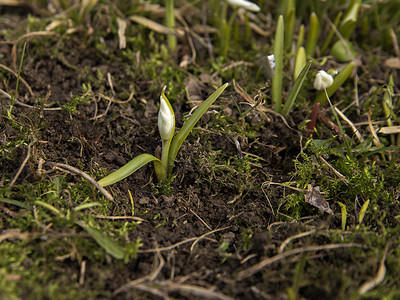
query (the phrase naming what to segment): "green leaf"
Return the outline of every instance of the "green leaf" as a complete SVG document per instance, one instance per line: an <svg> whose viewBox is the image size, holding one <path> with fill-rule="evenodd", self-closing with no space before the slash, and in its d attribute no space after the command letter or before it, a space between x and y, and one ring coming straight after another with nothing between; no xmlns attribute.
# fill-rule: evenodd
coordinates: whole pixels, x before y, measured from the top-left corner
<svg viewBox="0 0 400 300"><path fill-rule="evenodd" d="M310 29L308 35L305 50L306 48L306 52L309 57L313 57L315 52L316 45L318 44L319 32L319 26L320 28L318 16L313 12L310 17Z"/></svg>
<svg viewBox="0 0 400 300"><path fill-rule="evenodd" d="M122 247L117 243L112 240L107 236L102 234L99 230L88 225L80 221L78 221L75 223L87 231L97 243L100 246L109 254L113 257L117 259L123 259L125 255L125 249Z"/></svg>
<svg viewBox="0 0 400 300"><path fill-rule="evenodd" d="M283 65L284 43L284 22L283 17L284 16L280 15L278 20L276 32L275 37L274 49L275 65L274 75L272 79L272 101L274 108L276 112L280 113L282 109L282 79Z"/></svg>
<svg viewBox="0 0 400 300"><path fill-rule="evenodd" d="M349 40L344 40L343 42L339 40L332 46L331 51L331 55L336 59L342 62L347 62L353 60L356 55L356 53L352 45ZM346 46L344 44L345 42Z"/></svg>
<svg viewBox="0 0 400 300"><path fill-rule="evenodd" d="M286 117L289 113L297 97L297 96L301 89L307 74L311 65L311 61L309 61L306 66L304 66L303 70L302 70L297 79L296 79L292 88L285 103L282 113Z"/></svg>
<svg viewBox="0 0 400 300"><path fill-rule="evenodd" d="M38 200L34 202L36 203L35 204L43 207L46 208L51 211L57 215L61 215L61 211L56 208L53 206L45 202Z"/></svg>
<svg viewBox="0 0 400 300"><path fill-rule="evenodd" d="M299 76L301 72L306 65L306 53L304 47L300 47L297 51L295 66L294 75L294 80L296 80Z"/></svg>
<svg viewBox="0 0 400 300"><path fill-rule="evenodd" d="M342 230L344 231L346 230L347 214L346 206L342 203L341 202L337 202L339 205L341 209L341 213L342 219L341 223L342 225Z"/></svg>
<svg viewBox="0 0 400 300"><path fill-rule="evenodd" d="M174 137L170 147L168 162L169 162L169 168L172 168L172 165L183 142L186 139L190 132L199 120L214 102L218 98L228 85L228 83L226 83L219 88L200 105L194 112L191 116L184 124Z"/></svg>
<svg viewBox="0 0 400 300"><path fill-rule="evenodd" d="M93 202L89 203L85 203L78 206L73 209L76 211L83 210L89 208L90 208L97 206L101 206L99 207L103 206L99 203L97 202Z"/></svg>
<svg viewBox="0 0 400 300"><path fill-rule="evenodd" d="M4 198L0 197L0 202L7 203L7 204L16 205L16 206L30 210L33 210L33 207L22 202L15 200Z"/></svg>
<svg viewBox="0 0 400 300"><path fill-rule="evenodd" d="M166 177L166 171L161 161L157 158L149 154L141 154L133 159L122 167L97 182L102 186L107 186L117 182L125 178L133 173L143 166L152 161L154 162L155 170L158 177L162 182Z"/></svg>
<svg viewBox="0 0 400 300"><path fill-rule="evenodd" d="M349 9L343 19L339 30L343 37L346 39L350 38L350 37L354 30L357 24L358 16L361 6L361 0L353 0Z"/></svg>

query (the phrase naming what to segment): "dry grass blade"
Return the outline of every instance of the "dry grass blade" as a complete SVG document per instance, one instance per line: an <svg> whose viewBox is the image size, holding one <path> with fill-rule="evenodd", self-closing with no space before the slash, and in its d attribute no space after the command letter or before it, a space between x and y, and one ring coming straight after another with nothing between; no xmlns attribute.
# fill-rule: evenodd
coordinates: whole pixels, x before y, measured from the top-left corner
<svg viewBox="0 0 400 300"><path fill-rule="evenodd" d="M223 227L225 228L216 229L212 231L206 233L198 237L189 238L169 246L159 248L155 248L142 250L137 250L137 253L148 253L157 252L168 251L173 249L179 246L189 242L195 242L194 244L198 242L199 240L207 238L206 237L206 236L216 232L224 230L230 227ZM213 240L211 240L215 242L217 241ZM191 250L193 248L193 244L192 246Z"/></svg>
<svg viewBox="0 0 400 300"><path fill-rule="evenodd" d="M224 300L233 300L233 298L223 294L222 293L213 291L213 290L198 286L186 284L182 284L176 283L169 281L164 281L166 282L161 282L160 284L162 288L166 288L169 292L178 292L180 293L188 296L188 298L191 298L195 297L207 299Z"/></svg>
<svg viewBox="0 0 400 300"><path fill-rule="evenodd" d="M15 183L16 181L19 177L22 171L26 165L29 160L31 153L31 149L32 145L34 145L37 141L35 138L28 146L27 156L26 157L18 170L16 174L11 181L9 186L12 187Z"/></svg>
<svg viewBox="0 0 400 300"><path fill-rule="evenodd" d="M308 236L316 232L316 230L310 230L312 231L303 232L299 234L292 236L283 241L278 250L278 253L282 253L283 251L286 247L290 243L294 240L300 238Z"/></svg>
<svg viewBox="0 0 400 300"><path fill-rule="evenodd" d="M22 6L27 4L27 1L23 0L0 0L0 5L15 6Z"/></svg>
<svg viewBox="0 0 400 300"><path fill-rule="evenodd" d="M239 272L238 272L236 277L238 280L242 280L251 276L254 274L259 272L267 266L286 258L294 255L309 252L337 249L340 248L362 247L364 246L359 244L353 243L349 243L345 244L330 244L318 246L310 246L299 248L294 249L286 252L275 255L276 256L266 258L261 261L253 266Z"/></svg>
<svg viewBox="0 0 400 300"><path fill-rule="evenodd" d="M342 119L349 125L360 142L363 142L364 140L359 131L351 121L345 116L341 110L336 107L334 107L335 110Z"/></svg>
<svg viewBox="0 0 400 300"><path fill-rule="evenodd" d="M22 232L18 229L11 229L13 230L9 230L3 231L0 235L0 243L5 240L10 239L19 239L24 240L28 238L36 235L36 234L24 232Z"/></svg>
<svg viewBox="0 0 400 300"><path fill-rule="evenodd" d="M373 138L374 144L380 148L382 148L382 144L381 143L373 126L371 119L371 116L372 112L370 107L368 115L368 127L370 131L373 136Z"/></svg>
<svg viewBox="0 0 400 300"><path fill-rule="evenodd" d="M122 220L127 219L136 221L140 222L144 222L147 221L143 219L138 217L132 216L110 216L98 215L93 216L99 219L117 220Z"/></svg>
<svg viewBox="0 0 400 300"><path fill-rule="evenodd" d="M400 133L400 126L391 126L389 127L384 127L380 129L379 133L387 135L390 134L395 134Z"/></svg>
<svg viewBox="0 0 400 300"><path fill-rule="evenodd" d="M101 192L108 200L112 201L114 200L112 195L106 190L101 186L90 176L84 172L76 168L66 164L50 162L46 162L51 165L64 171L66 170L74 173L81 176L87 180Z"/></svg>
<svg viewBox="0 0 400 300"><path fill-rule="evenodd" d="M156 22L141 16L135 15L129 17L130 20L135 22L148 28L153 31L157 32L161 34L170 35L180 36L180 35L177 31L173 30L170 29Z"/></svg>
<svg viewBox="0 0 400 300"><path fill-rule="evenodd" d="M163 257L160 253L161 252L156 252L156 254L154 258L154 265L156 265L156 266L152 272L151 273L137 279L131 281L121 286L121 287L114 291L114 295L115 295L133 288L138 284L148 281L152 282L157 278L163 267L165 263L165 261ZM158 261L158 262L157 266L156 261Z"/></svg>
<svg viewBox="0 0 400 300"><path fill-rule="evenodd" d="M346 179L344 175L343 175L339 172L330 164L320 155L318 155L318 157L338 178L346 184L349 184L349 180Z"/></svg>
<svg viewBox="0 0 400 300"><path fill-rule="evenodd" d="M369 281L365 282L359 289L358 291L360 295L362 295L370 291L382 283L385 277L386 273L385 261L386 259L389 246L389 242L385 248L384 253L381 259L379 268L377 273L375 277Z"/></svg>
<svg viewBox="0 0 400 300"><path fill-rule="evenodd" d="M126 20L119 18L117 18L118 29L119 47L121 49L125 49L126 47L126 41L125 32L127 25L127 24Z"/></svg>
<svg viewBox="0 0 400 300"><path fill-rule="evenodd" d="M34 94L29 84L20 76L19 75L19 80L25 85L29 92L31 96L34 96ZM1 68L9 72L17 78L18 78L18 74L8 67L2 64L0 64L0 68Z"/></svg>

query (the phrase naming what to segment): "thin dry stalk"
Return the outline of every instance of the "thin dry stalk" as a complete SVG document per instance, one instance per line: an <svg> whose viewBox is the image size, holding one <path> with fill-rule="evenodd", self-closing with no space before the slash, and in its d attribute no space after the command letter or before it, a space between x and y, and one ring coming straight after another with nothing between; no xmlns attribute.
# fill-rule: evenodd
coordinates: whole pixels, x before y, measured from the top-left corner
<svg viewBox="0 0 400 300"><path fill-rule="evenodd" d="M182 294L186 295L193 299L193 297L198 298L210 299L221 300L233 300L233 298L219 292L199 286L186 284L182 284L176 283L169 281L163 281L165 282L160 282L161 288L166 288L170 292L178 292Z"/></svg>
<svg viewBox="0 0 400 300"><path fill-rule="evenodd" d="M7 71L13 75L17 78L19 76L19 80L25 85L29 92L31 96L34 96L34 94L29 84L23 79L21 75L20 76L10 68L0 63L0 68L1 68Z"/></svg>
<svg viewBox="0 0 400 300"><path fill-rule="evenodd" d="M371 117L372 111L371 113L371 108L369 109L368 118L368 127L370 131L373 136L374 140L374 144L380 148L382 148L382 144L381 144L379 139L374 128L372 124Z"/></svg>
<svg viewBox="0 0 400 300"><path fill-rule="evenodd" d="M113 196L106 190L101 186L90 176L84 172L76 168L66 164L50 162L46 162L53 166L63 171L67 170L81 176L87 180L103 194L108 200L113 201L114 201Z"/></svg>
<svg viewBox="0 0 400 300"><path fill-rule="evenodd" d="M144 222L147 221L143 219L138 217L132 216L110 216L98 215L93 216L99 219L119 220L127 219L137 221Z"/></svg>
<svg viewBox="0 0 400 300"><path fill-rule="evenodd" d="M202 218L191 209L189 207L190 212L194 214L201 222L202 223L210 230L212 230L212 229Z"/></svg>
<svg viewBox="0 0 400 300"><path fill-rule="evenodd" d="M342 181L347 184L349 184L349 180L346 179L344 175L343 175L339 172L323 158L322 155L318 155L318 158L323 161L323 162L337 177Z"/></svg>
<svg viewBox="0 0 400 300"><path fill-rule="evenodd" d="M349 243L345 244L331 244L316 246L309 246L295 249L282 253L275 255L276 256L266 258L251 267L248 268L237 273L236 280L242 280L251 276L259 272L267 266L291 256L308 252L337 249L340 248L363 247L362 245L354 243Z"/></svg>
<svg viewBox="0 0 400 300"><path fill-rule="evenodd" d="M364 140L359 131L351 121L345 116L341 110L336 107L334 107L335 110L338 114L351 128L353 132L356 136L360 142L363 142Z"/></svg>
<svg viewBox="0 0 400 300"><path fill-rule="evenodd" d="M80 286L84 285L85 281L86 267L86 260L84 260L81 262L80 275L79 280L79 284Z"/></svg>
<svg viewBox="0 0 400 300"><path fill-rule="evenodd" d="M282 253L283 251L286 247L288 245L294 240L300 238L308 236L315 233L316 231L317 230L313 230L305 232L304 232L290 237L283 241L278 250L278 253Z"/></svg>
<svg viewBox="0 0 400 300"><path fill-rule="evenodd" d="M213 230L202 235L195 240L190 249L191 253L192 252L195 246L199 241L203 239L207 236L216 232L222 231L231 227L229 226L227 227L226 227L218 229Z"/></svg>
<svg viewBox="0 0 400 300"><path fill-rule="evenodd" d="M157 265L151 273L137 279L131 281L123 285L112 293L115 295L133 288L138 284L142 283L147 281L152 282L157 278L161 271L165 263L165 261L163 257L160 253L161 252L156 252L155 256L154 257L154 265ZM158 260L158 264L157 263Z"/></svg>
<svg viewBox="0 0 400 300"><path fill-rule="evenodd" d="M32 145L33 145L37 142L36 137L28 146L28 150L27 155L17 172L13 179L11 181L9 186L12 187L15 183L16 181L19 177L22 171L26 165L29 160L31 153L31 149Z"/></svg>
<svg viewBox="0 0 400 300"><path fill-rule="evenodd" d="M386 259L389 246L389 242L385 248L383 255L381 259L379 268L375 277L369 281L365 282L359 289L358 292L361 296L362 295L370 291L375 288L382 283L385 277L386 273L385 261Z"/></svg>

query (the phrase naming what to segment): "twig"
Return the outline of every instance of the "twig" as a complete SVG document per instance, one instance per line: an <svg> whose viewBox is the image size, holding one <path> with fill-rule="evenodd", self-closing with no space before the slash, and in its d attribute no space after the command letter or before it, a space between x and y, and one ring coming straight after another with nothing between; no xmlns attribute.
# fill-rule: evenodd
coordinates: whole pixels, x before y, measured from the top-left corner
<svg viewBox="0 0 400 300"><path fill-rule="evenodd" d="M21 173L28 161L30 157L31 153L31 146L37 142L37 140L34 136L34 140L28 145L28 150L27 155L20 167L16 174L10 183L10 185L8 186L12 187L15 183L16 181L19 177Z"/></svg>
<svg viewBox="0 0 400 300"><path fill-rule="evenodd" d="M54 166L57 168L59 168L64 171L67 170L81 176L87 180L101 192L108 200L112 201L114 200L111 194L101 186L90 176L84 172L76 168L66 164L50 162L46 162Z"/></svg>
<svg viewBox="0 0 400 300"><path fill-rule="evenodd" d="M290 250L286 252L275 255L276 256L266 258L251 267L248 268L237 273L236 280L242 280L251 276L259 272L264 268L272 263L277 262L290 256L307 252L312 252L316 251L329 250L341 248L360 247L365 247L361 245L354 243L348 243L346 244L331 244L316 246L309 246Z"/></svg>

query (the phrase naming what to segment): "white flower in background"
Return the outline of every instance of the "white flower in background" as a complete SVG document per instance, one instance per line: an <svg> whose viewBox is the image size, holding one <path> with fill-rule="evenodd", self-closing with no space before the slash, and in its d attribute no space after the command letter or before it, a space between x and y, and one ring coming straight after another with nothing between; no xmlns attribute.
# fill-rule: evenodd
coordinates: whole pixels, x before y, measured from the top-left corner
<svg viewBox="0 0 400 300"><path fill-rule="evenodd" d="M317 74L315 78L314 84L314 88L318 90L326 89L326 88L330 87L333 83L333 77L326 72L322 70L320 70Z"/></svg>
<svg viewBox="0 0 400 300"><path fill-rule="evenodd" d="M270 66L273 72L275 68L275 58L273 54L268 56L268 61Z"/></svg>
<svg viewBox="0 0 400 300"><path fill-rule="evenodd" d="M260 7L254 3L246 0L227 0L228 3L233 6L238 7L242 7L247 10L254 12L258 12L260 11Z"/></svg>
<svg viewBox="0 0 400 300"><path fill-rule="evenodd" d="M161 96L160 97L160 108L158 116L158 124L160 135L163 140L170 140L172 137L174 132L175 126L175 119L173 110L167 98L165 97L164 93L165 87L164 89Z"/></svg>

